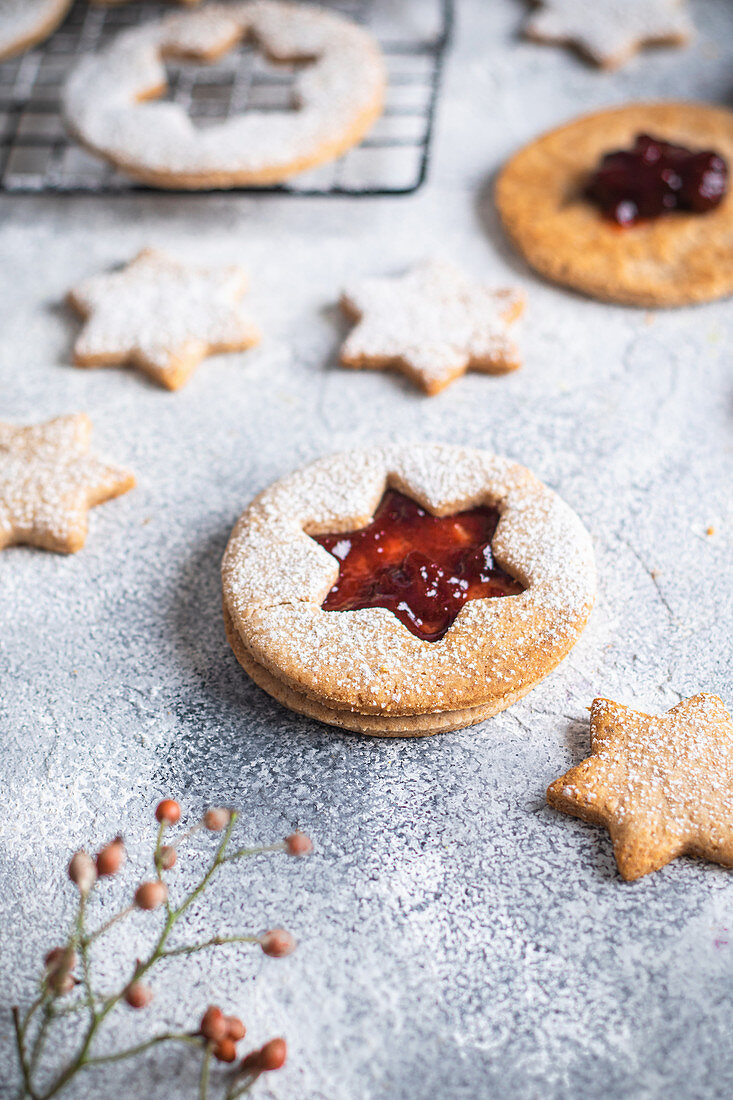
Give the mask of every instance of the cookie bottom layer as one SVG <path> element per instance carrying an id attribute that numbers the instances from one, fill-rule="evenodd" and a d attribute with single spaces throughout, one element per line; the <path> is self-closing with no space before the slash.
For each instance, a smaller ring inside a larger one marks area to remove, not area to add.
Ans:
<path id="1" fill-rule="evenodd" d="M 226 607 L 224 607 L 224 621 L 228 641 L 239 663 L 255 683 L 280 703 L 293 711 L 326 724 L 371 736 L 388 737 L 417 737 L 469 727 L 495 715 L 525 696 L 545 675 L 525 684 L 519 689 L 480 705 L 460 710 L 387 717 L 331 708 L 316 699 L 294 690 L 253 659 L 242 642 Z"/>

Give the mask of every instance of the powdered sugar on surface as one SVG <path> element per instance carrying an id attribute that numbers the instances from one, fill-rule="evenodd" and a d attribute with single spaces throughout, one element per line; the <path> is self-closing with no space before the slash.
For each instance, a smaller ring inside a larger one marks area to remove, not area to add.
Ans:
<path id="1" fill-rule="evenodd" d="M 529 16 L 524 27 L 528 36 L 544 40 L 562 42 L 571 41 L 587 52 L 598 64 L 612 66 L 622 63 L 633 53 L 646 44 L 667 41 L 683 44 L 692 37 L 693 27 L 686 0 L 594 0 L 590 4 L 583 0 L 541 0 L 539 8 Z"/>
<path id="2" fill-rule="evenodd" d="M 247 276 L 239 267 L 200 268 L 186 265 L 159 251 L 147 249 L 120 271 L 89 277 L 70 293 L 71 304 L 85 317 L 85 324 L 75 343 L 75 353 L 82 365 L 133 362 L 164 384 L 175 378 L 182 357 L 197 360 L 217 350 L 240 350 L 257 342 L 260 334 L 239 303 L 247 287 Z"/>
<path id="3" fill-rule="evenodd" d="M 572 1098 L 722 1100 L 733 1094 L 733 876 L 715 864 L 683 858 L 633 884 L 620 881 L 607 831 L 547 808 L 546 786 L 589 753 L 588 707 L 599 694 L 654 715 L 703 690 L 733 705 L 733 553 L 730 301 L 648 314 L 584 299 L 538 280 L 519 261 L 497 228 L 490 180 L 517 147 L 580 112 L 633 98 L 727 100 L 733 59 L 733 7 L 718 0 L 695 0 L 700 49 L 647 51 L 618 74 L 602 75 L 562 49 L 536 47 L 516 36 L 525 10 L 517 0 L 461 0 L 438 109 L 428 181 L 414 197 L 316 200 L 289 196 L 0 197 L 0 245 L 6 262 L 0 364 L 1 420 L 25 424 L 81 408 L 92 415 L 96 448 L 136 471 L 138 488 L 94 512 L 84 552 L 66 557 L 21 547 L 0 552 L 0 907 L 4 1026 L 0 1026 L 0 1096 L 17 1096 L 7 1008 L 30 1003 L 43 955 L 67 930 L 73 898 L 64 870 L 71 851 L 123 834 L 135 857 L 120 881 L 106 883 L 101 912 L 109 916 L 149 873 L 156 800 L 179 796 L 190 822 L 206 804 L 243 807 L 242 842 L 273 841 L 299 827 L 314 836 L 315 852 L 307 861 L 259 859 L 227 870 L 194 918 L 191 936 L 284 926 L 300 940 L 296 954 L 278 961 L 244 949 L 177 963 L 155 980 L 155 1001 L 144 1014 L 119 1010 L 100 1055 L 172 1028 L 193 1029 L 211 1001 L 244 1019 L 252 1047 L 279 1033 L 289 1040 L 287 1066 L 256 1085 L 255 1100 L 568 1100 Z M 573 508 L 593 537 L 600 591 L 585 632 L 560 667 L 523 700 L 478 727 L 430 738 L 382 740 L 341 733 L 290 712 L 254 685 L 235 661 L 222 626 L 220 565 L 228 538 L 246 502 L 297 467 L 338 451 L 379 448 L 395 440 L 457 443 L 503 455 L 529 468 Z M 121 264 L 150 243 L 194 265 L 238 264 L 251 274 L 251 310 L 264 332 L 258 350 L 215 358 L 173 397 L 130 372 L 74 370 L 69 359 L 79 323 L 60 304 L 71 285 Z M 399 376 L 341 370 L 336 359 L 346 331 L 335 305 L 342 286 L 445 252 L 487 284 L 520 286 L 528 298 L 521 336 L 524 369 L 498 378 L 473 373 L 428 401 Z M 189 1100 L 200 1066 L 176 1047 L 81 1074 L 74 1099 Z M 106 990 L 114 960 L 132 960 L 153 924 L 122 925 L 99 979 Z M 420 20 L 429 0 L 380 4 L 398 37 Z M 193 884 L 197 863 L 180 858 L 171 892 L 179 899 Z"/>
<path id="4" fill-rule="evenodd" d="M 121 34 L 100 55 L 85 58 L 71 75 L 65 91 L 65 113 L 72 128 L 92 147 L 126 165 L 167 176 L 250 173 L 287 166 L 311 156 L 318 148 L 336 146 L 381 99 L 385 78 L 382 56 L 370 34 L 344 17 L 309 6 L 274 0 L 246 0 L 225 5 L 213 4 L 193 12 L 176 14 Z M 307 59 L 310 63 L 295 77 L 293 111 L 246 112 L 204 129 L 195 126 L 180 106 L 168 102 L 139 102 L 166 85 L 164 58 L 171 55 L 202 59 L 216 55 L 250 33 L 270 56 L 281 61 Z"/>
<path id="5" fill-rule="evenodd" d="M 342 305 L 358 322 L 340 350 L 344 365 L 401 365 L 427 389 L 444 386 L 458 374 L 470 368 L 500 373 L 519 367 L 519 351 L 509 335 L 509 323 L 523 307 L 523 298 L 519 292 L 485 286 L 469 278 L 452 262 L 437 259 L 420 264 L 399 278 L 370 277 L 344 292 Z"/>

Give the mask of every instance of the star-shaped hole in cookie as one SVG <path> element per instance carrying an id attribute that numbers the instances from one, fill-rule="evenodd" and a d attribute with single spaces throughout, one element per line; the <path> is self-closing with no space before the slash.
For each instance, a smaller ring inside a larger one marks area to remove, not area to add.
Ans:
<path id="1" fill-rule="evenodd" d="M 644 47 L 663 45 L 685 45 L 695 33 L 684 0 L 592 0 L 540 0 L 539 6 L 529 17 L 523 27 L 525 36 L 536 41 L 557 44 L 570 44 L 594 63 L 607 70 L 618 68 Z"/>
<path id="2" fill-rule="evenodd" d="M 591 709 L 591 745 L 593 755 L 549 786 L 546 798 L 552 807 L 609 829 L 620 874 L 630 881 L 662 867 L 680 855 L 692 855 L 733 867 L 733 721 L 718 696 L 701 693 L 658 716 L 639 713 L 606 699 L 595 699 Z"/>
<path id="3" fill-rule="evenodd" d="M 13 545 L 25 544 L 69 554 L 80 549 L 86 540 L 88 509 L 128 491 L 136 484 L 131 472 L 105 462 L 90 450 L 92 423 L 84 413 L 56 418 L 41 424 L 23 427 L 0 423 L 0 549 Z"/>
<path id="4" fill-rule="evenodd" d="M 430 395 L 436 394 L 468 369 L 490 373 L 506 373 L 520 367 L 518 351 L 508 334 L 508 326 L 522 313 L 525 298 L 516 290 L 491 288 L 470 279 L 451 262 L 433 260 L 416 267 L 400 278 L 369 278 L 342 294 L 341 305 L 346 314 L 357 323 L 341 348 L 341 365 L 354 368 L 399 369 Z"/>
<path id="5" fill-rule="evenodd" d="M 259 332 L 242 310 L 239 302 L 248 287 L 244 271 L 236 267 L 201 268 L 189 267 L 159 251 L 149 249 L 143 251 L 121 271 L 91 277 L 72 290 L 68 297 L 70 305 L 86 320 L 74 347 L 74 363 L 80 367 L 135 366 L 168 389 L 176 390 L 189 379 L 196 366 L 207 356 L 246 349 L 259 343 Z"/>
<path id="6" fill-rule="evenodd" d="M 416 637 L 435 643 L 444 636 L 468 600 L 518 595 L 524 587 L 497 565 L 492 555 L 491 542 L 499 520 L 498 509 L 484 506 L 447 516 L 433 516 L 408 496 L 390 488 L 382 499 L 371 522 L 365 527 L 353 532 L 313 535 L 314 539 L 338 559 L 340 565 L 339 576 L 322 605 L 325 611 L 345 611 L 377 607 L 389 609 Z"/>

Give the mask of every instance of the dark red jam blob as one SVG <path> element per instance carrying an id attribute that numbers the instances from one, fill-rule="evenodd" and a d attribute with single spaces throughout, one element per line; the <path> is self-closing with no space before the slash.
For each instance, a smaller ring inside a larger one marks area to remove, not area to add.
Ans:
<path id="1" fill-rule="evenodd" d="M 657 218 L 665 212 L 683 210 L 703 213 L 717 207 L 728 189 L 728 168 L 724 158 L 714 151 L 693 152 L 685 147 L 664 142 L 646 134 L 636 136 L 632 149 L 608 152 L 588 182 L 585 194 L 600 207 L 604 214 L 621 226 L 631 225 L 641 220 Z"/>
<path id="2" fill-rule="evenodd" d="M 370 524 L 354 532 L 313 536 L 316 541 L 336 557 L 340 564 L 339 577 L 322 605 L 326 611 L 354 610 L 372 607 L 386 607 L 417 637 L 434 642 L 442 638 L 454 621 L 464 603 L 471 599 L 500 597 L 522 593 L 524 587 L 495 564 L 490 544 L 499 520 L 499 512 L 493 507 L 479 507 L 447 517 L 432 516 L 411 499 L 394 490 L 387 490 Z"/>

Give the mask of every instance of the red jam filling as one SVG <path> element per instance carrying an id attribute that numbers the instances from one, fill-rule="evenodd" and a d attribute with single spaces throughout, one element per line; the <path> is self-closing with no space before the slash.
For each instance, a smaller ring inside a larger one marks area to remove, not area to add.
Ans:
<path id="1" fill-rule="evenodd" d="M 411 499 L 394 490 L 387 490 L 371 521 L 365 528 L 349 533 L 317 535 L 312 537 L 337 558 L 340 564 L 339 577 L 322 605 L 325 611 L 340 611 L 376 607 L 388 608 L 418 638 L 436 642 L 444 636 L 465 603 L 472 599 L 500 597 L 522 593 L 524 587 L 494 563 L 490 544 L 499 520 L 499 512 L 493 507 L 480 507 L 445 517 L 432 516 Z"/>
<path id="2" fill-rule="evenodd" d="M 715 208 L 722 200 L 728 188 L 728 167 L 724 158 L 714 151 L 692 151 L 682 146 L 667 143 L 645 134 L 636 137 L 632 150 L 618 150 L 606 154 L 587 184 L 585 194 L 600 207 L 604 214 L 619 225 L 628 226 L 644 219 L 654 219 L 668 211 L 681 210 L 703 213 Z"/>

